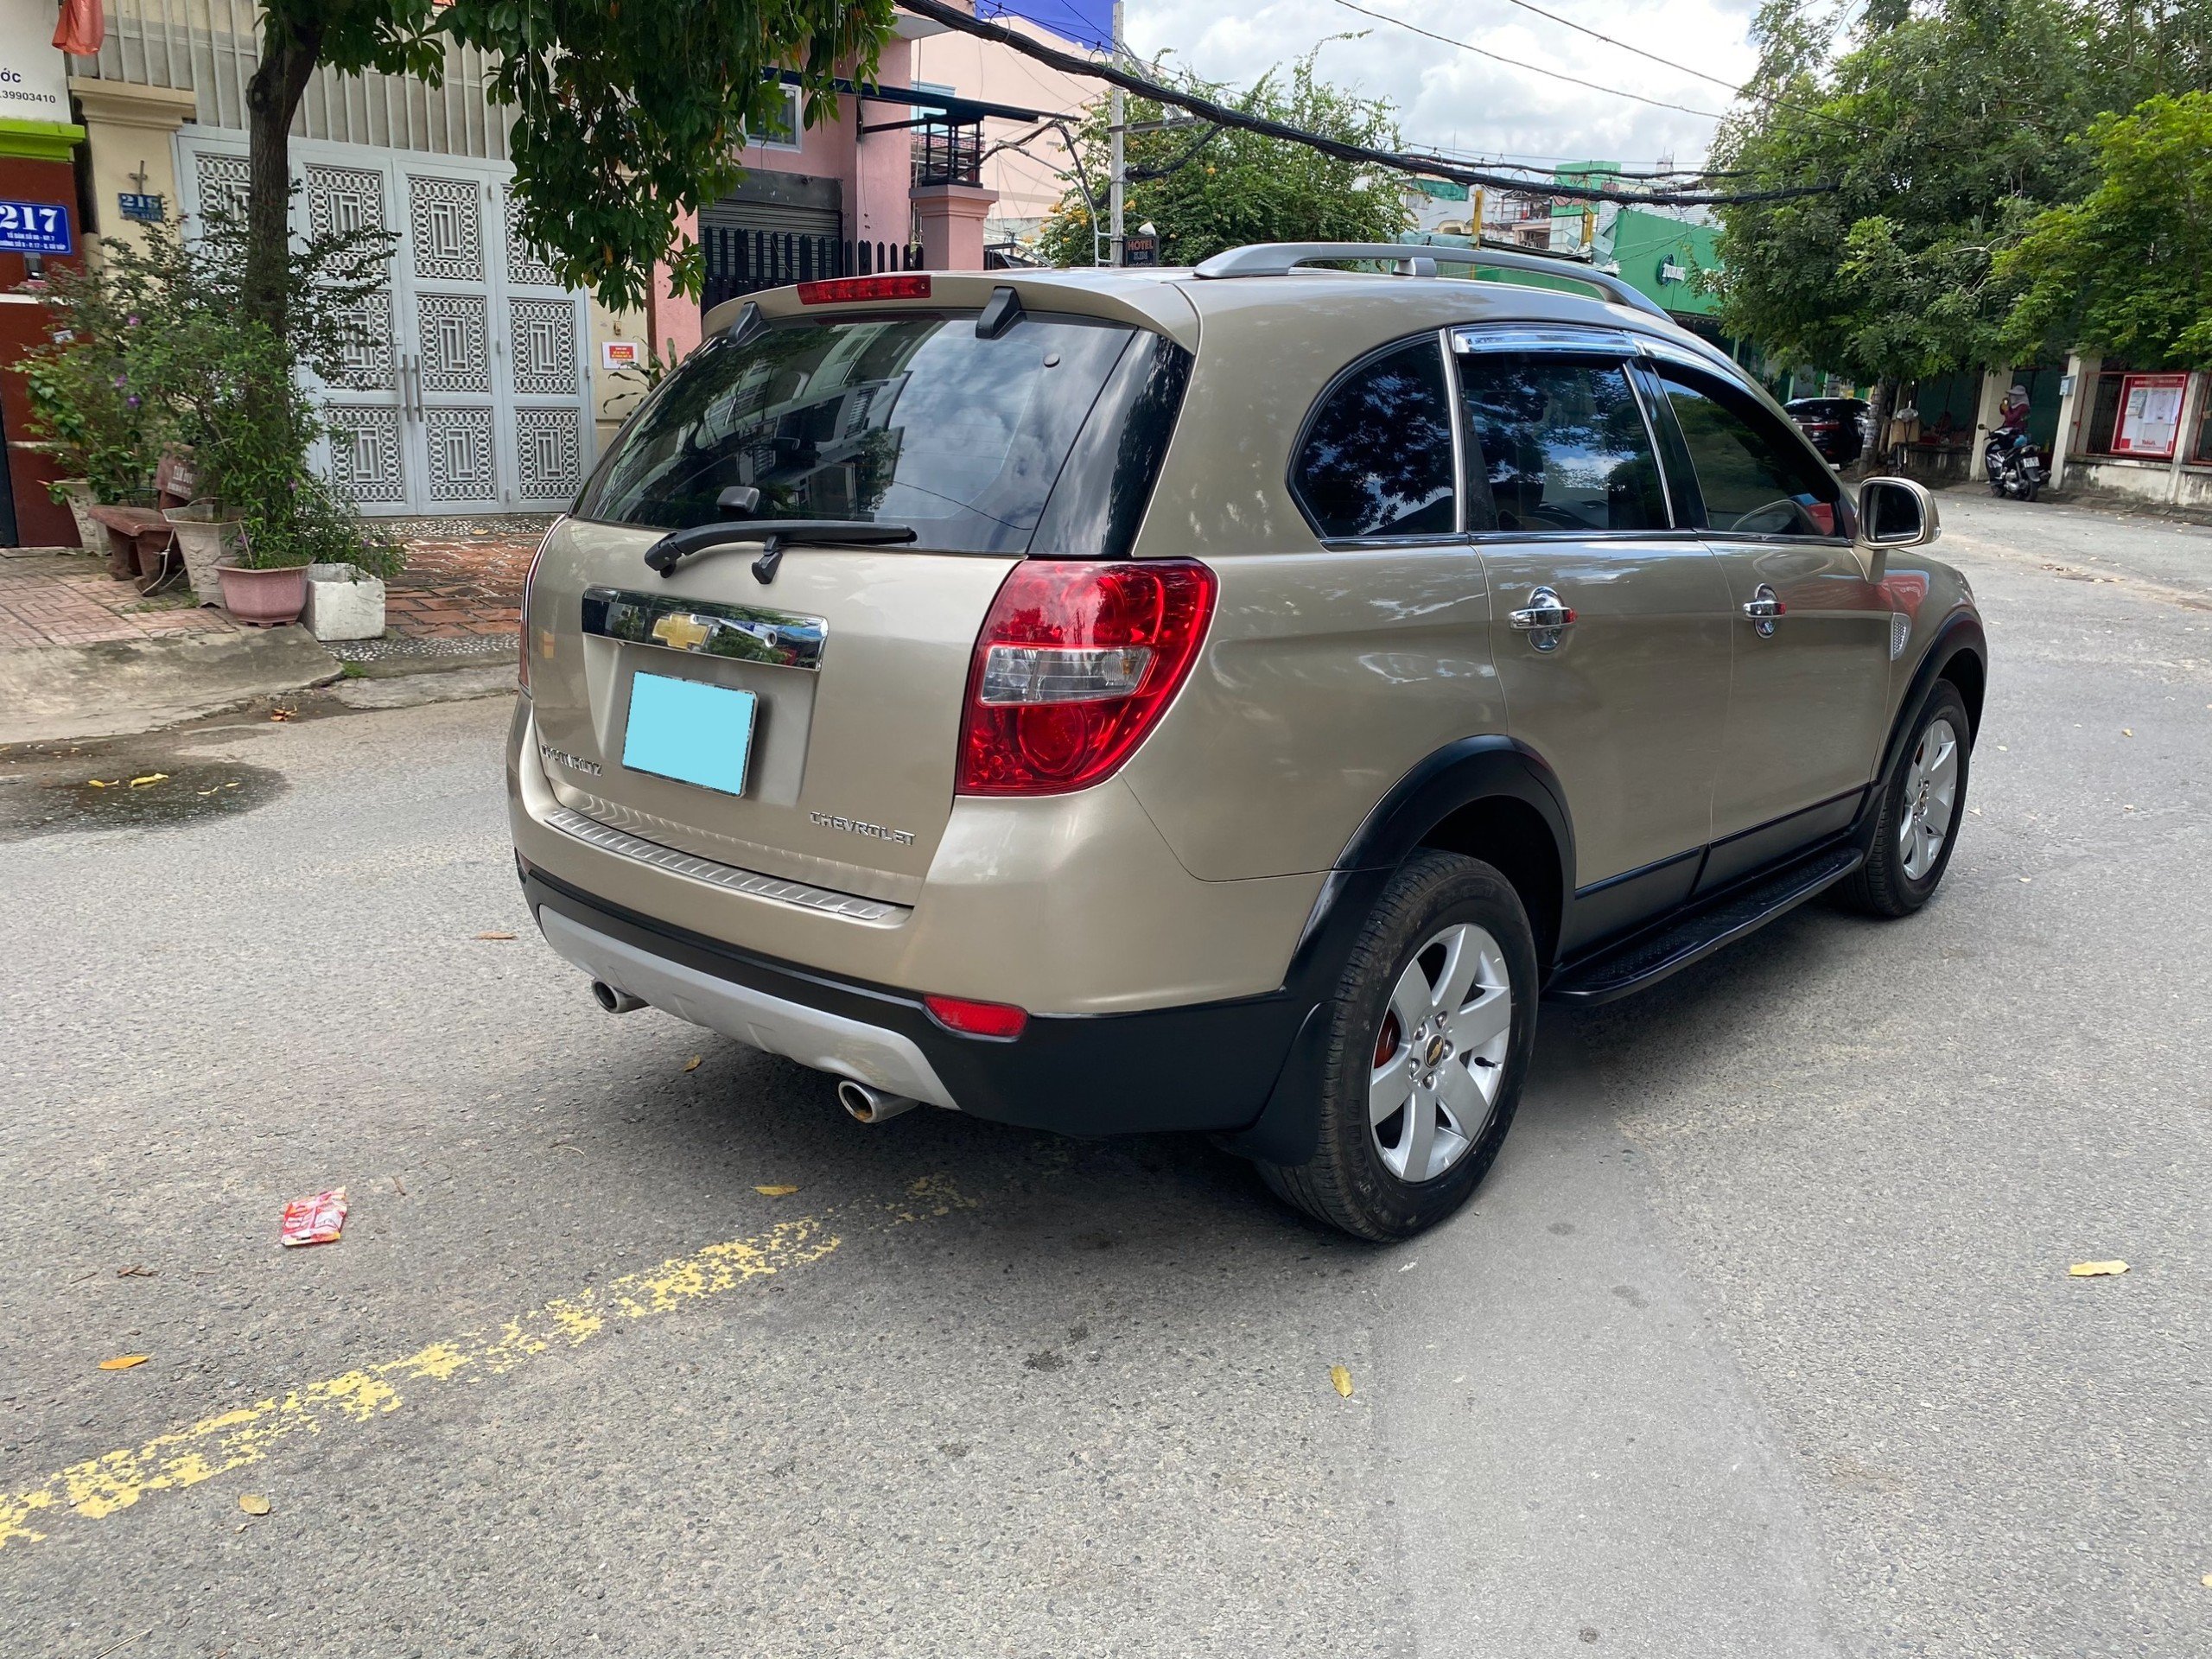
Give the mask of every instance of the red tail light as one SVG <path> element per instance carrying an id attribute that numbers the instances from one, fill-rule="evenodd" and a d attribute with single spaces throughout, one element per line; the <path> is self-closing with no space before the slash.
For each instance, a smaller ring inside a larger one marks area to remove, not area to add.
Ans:
<path id="1" fill-rule="evenodd" d="M 530 661 L 533 647 L 531 619 L 531 594 L 536 575 L 548 544 L 566 521 L 564 516 L 556 518 L 541 538 L 528 566 L 523 584 L 518 610 L 518 671 L 519 689 L 526 694 L 530 691 Z"/>
<path id="2" fill-rule="evenodd" d="M 932 995 L 924 996 L 925 1007 L 938 1023 L 960 1034 L 1007 1039 L 1019 1037 L 1026 1027 L 1027 1014 L 1020 1007 Z"/>
<path id="3" fill-rule="evenodd" d="M 961 743 L 958 792 L 973 795 L 1024 796 L 1068 792 L 1100 781 L 1119 767 L 1162 714 L 1190 671 L 1211 618 L 1217 584 L 1208 567 L 1188 560 L 1116 563 L 1032 561 L 1015 566 L 998 592 L 978 639 L 971 670 Z"/>
<path id="4" fill-rule="evenodd" d="M 808 305 L 893 299 L 926 299 L 931 296 L 931 281 L 927 273 L 817 280 L 800 283 L 796 285 L 800 303 Z"/>

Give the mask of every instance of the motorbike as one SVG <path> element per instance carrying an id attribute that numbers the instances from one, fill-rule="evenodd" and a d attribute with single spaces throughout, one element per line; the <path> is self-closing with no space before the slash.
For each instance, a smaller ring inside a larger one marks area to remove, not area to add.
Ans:
<path id="1" fill-rule="evenodd" d="M 2031 502 L 2045 481 L 2040 454 L 2031 444 L 2013 444 L 2006 433 L 1996 432 L 1990 435 L 1984 449 L 1984 465 L 1993 494 Z"/>

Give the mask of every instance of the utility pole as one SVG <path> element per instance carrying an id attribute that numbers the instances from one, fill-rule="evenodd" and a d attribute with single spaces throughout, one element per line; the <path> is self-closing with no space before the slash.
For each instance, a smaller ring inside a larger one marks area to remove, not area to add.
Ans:
<path id="1" fill-rule="evenodd" d="M 1109 264 L 1118 267 L 1123 264 L 1125 228 L 1124 220 L 1126 175 L 1125 152 L 1126 96 L 1122 88 L 1116 85 L 1111 91 L 1109 104 L 1109 210 L 1110 246 Z M 1122 0 L 1114 0 L 1111 22 L 1111 52 L 1117 68 L 1124 54 L 1124 10 Z"/>

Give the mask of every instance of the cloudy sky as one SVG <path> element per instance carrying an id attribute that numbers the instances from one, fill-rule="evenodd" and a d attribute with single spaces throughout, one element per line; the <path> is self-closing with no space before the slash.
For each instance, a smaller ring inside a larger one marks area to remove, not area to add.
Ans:
<path id="1" fill-rule="evenodd" d="M 1645 165 L 1669 155 L 1680 164 L 1702 162 L 1714 124 L 1711 118 L 1635 102 L 1465 52 L 1325 0 L 1276 0 L 1256 6 L 1235 0 L 1127 0 L 1126 28 L 1130 47 L 1143 57 L 1170 50 L 1185 66 L 1208 79 L 1242 84 L 1325 41 L 1319 63 L 1326 78 L 1394 102 L 1409 143 L 1539 162 L 1600 158 Z M 1724 87 L 1590 38 L 1503 0 L 1357 0 L 1370 10 L 1454 40 L 1605 87 L 1701 111 L 1726 110 L 1730 94 Z M 1748 74 L 1754 55 L 1745 38 L 1756 0 L 1534 0 L 1537 5 L 1634 46 L 1735 84 Z M 1018 0 L 1014 9 L 1075 35 L 1110 10 L 1110 0 Z M 1361 30 L 1362 39 L 1330 41 Z"/>

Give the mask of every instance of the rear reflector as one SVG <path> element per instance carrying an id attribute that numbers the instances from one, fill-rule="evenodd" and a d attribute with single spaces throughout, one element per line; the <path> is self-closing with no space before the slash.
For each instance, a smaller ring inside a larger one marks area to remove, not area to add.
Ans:
<path id="1" fill-rule="evenodd" d="M 1027 1023 L 1027 1014 L 1019 1007 L 931 995 L 924 996 L 925 1006 L 935 1021 L 959 1034 L 998 1039 L 1012 1039 L 1020 1036 Z"/>
<path id="2" fill-rule="evenodd" d="M 796 286 L 801 303 L 808 305 L 896 299 L 928 299 L 931 295 L 931 277 L 926 272 L 799 282 Z"/>
<path id="3" fill-rule="evenodd" d="M 1215 602 L 1216 578 L 1205 564 L 1179 559 L 1114 563 L 1031 560 L 1014 566 L 998 592 L 977 641 L 963 728 L 957 790 L 965 795 L 1044 796 L 1085 788 L 1108 777 L 1127 759 L 1167 708 L 1198 654 Z"/>

